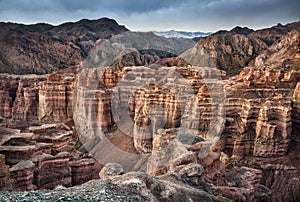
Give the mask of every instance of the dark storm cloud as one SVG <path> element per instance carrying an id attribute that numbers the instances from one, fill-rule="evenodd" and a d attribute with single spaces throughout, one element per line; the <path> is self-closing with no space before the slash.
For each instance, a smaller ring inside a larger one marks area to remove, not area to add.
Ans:
<path id="1" fill-rule="evenodd" d="M 43 10 L 44 9 L 62 10 L 72 12 L 80 10 L 95 11 L 102 11 L 106 10 L 115 11 L 131 14 L 129 13 L 138 13 L 149 12 L 182 4 L 182 1 L 176 0 L 153 0 L 149 1 L 137 0 L 92 0 L 85 1 L 73 0 L 19 0 L 12 1 L 0 0 L 0 10 L 4 10 L 8 9 L 21 11 L 24 12 L 28 12 L 37 11 L 37 9 Z"/>
<path id="2" fill-rule="evenodd" d="M 259 27 L 272 25 L 278 22 L 284 23 L 293 21 L 300 20 L 300 0 L 232 0 L 187 0 L 183 1 L 179 0 L 90 0 L 86 1 L 72 0 L 0 0 L 0 21 L 12 21 L 30 23 L 44 21 L 57 24 L 66 21 L 72 21 L 84 18 L 99 18 L 105 16 L 114 18 L 119 22 L 135 30 L 154 29 L 173 29 L 208 30 L 213 30 L 224 28 L 228 28 L 234 25 L 248 25 L 252 27 Z"/>

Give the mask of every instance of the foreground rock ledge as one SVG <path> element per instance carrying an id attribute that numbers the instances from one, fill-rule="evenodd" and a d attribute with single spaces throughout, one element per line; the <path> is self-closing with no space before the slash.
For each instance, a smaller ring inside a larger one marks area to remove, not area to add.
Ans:
<path id="1" fill-rule="evenodd" d="M 174 177 L 169 176 L 171 180 L 161 180 L 158 178 L 153 177 L 141 172 L 132 172 L 122 175 L 115 176 L 105 180 L 93 180 L 82 185 L 69 188 L 58 187 L 54 190 L 45 190 L 25 192 L 2 192 L 0 195 L 0 201 L 8 201 L 12 200 L 17 201 L 21 200 L 24 201 L 35 201 L 39 200 L 46 201 L 118 201 L 192 201 L 228 201 L 223 198 L 216 197 L 201 189 L 197 189 L 181 182 Z"/>

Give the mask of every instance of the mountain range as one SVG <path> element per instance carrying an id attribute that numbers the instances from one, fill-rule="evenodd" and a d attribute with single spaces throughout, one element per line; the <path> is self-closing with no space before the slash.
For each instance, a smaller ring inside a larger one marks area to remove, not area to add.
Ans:
<path id="1" fill-rule="evenodd" d="M 0 23 L 0 72 L 19 74 L 29 74 L 27 73 L 42 74 L 48 73 L 79 64 L 87 55 L 98 39 L 106 39 L 114 35 L 128 31 L 124 26 L 118 25 L 116 21 L 108 18 L 102 18 L 98 20 L 90 20 L 84 19 L 77 22 L 72 22 L 66 23 L 56 26 L 42 23 L 30 25 L 11 23 Z"/>
<path id="2" fill-rule="evenodd" d="M 84 19 L 77 22 L 70 22 L 55 26 L 43 23 L 31 25 L 27 25 L 12 23 L 0 23 L 0 72 L 4 73 L 23 74 L 45 74 L 79 64 L 86 59 L 89 54 L 93 55 L 94 47 L 102 43 L 103 40 L 108 40 L 112 37 L 122 33 L 130 32 L 126 27 L 118 24 L 115 20 L 107 18 L 103 18 L 96 20 L 90 20 Z M 284 25 L 279 24 L 270 28 L 263 29 L 255 31 L 246 27 L 236 27 L 229 31 L 221 30 L 215 33 L 193 32 L 176 31 L 172 30 L 167 32 L 155 32 L 152 35 L 147 33 L 132 35 L 129 41 L 135 40 L 137 43 L 144 41 L 143 37 L 149 41 L 140 49 L 156 49 L 160 51 L 166 51 L 175 57 L 179 54 L 174 50 L 181 46 L 186 47 L 186 43 L 197 45 L 199 49 L 203 49 L 211 58 L 217 68 L 224 70 L 230 75 L 236 75 L 243 67 L 248 65 L 253 59 L 264 51 L 274 43 L 278 39 L 292 30 L 299 30 L 300 22 L 297 22 Z M 154 62 L 162 58 L 158 55 L 154 54 L 137 53 L 134 57 L 130 57 L 125 61 L 116 63 L 124 65 L 132 65 L 137 64 L 142 65 L 145 57 Z M 167 50 L 163 50 L 167 44 L 173 44 L 179 47 Z M 157 42 L 155 46 L 151 48 L 150 41 Z M 138 39 L 140 36 L 141 40 L 136 40 L 134 38 Z M 153 53 L 156 51 L 149 51 Z"/>
<path id="3" fill-rule="evenodd" d="M 179 31 L 171 30 L 169 31 L 160 31 L 162 32 L 154 31 L 153 33 L 159 36 L 162 36 L 168 38 L 190 38 L 188 39 L 203 37 L 209 36 L 209 35 L 213 33 L 209 32 L 195 32 Z"/>

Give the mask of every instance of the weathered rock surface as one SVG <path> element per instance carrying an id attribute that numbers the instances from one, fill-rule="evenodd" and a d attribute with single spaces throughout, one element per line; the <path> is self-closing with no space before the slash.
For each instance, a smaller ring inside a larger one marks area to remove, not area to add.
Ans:
<path id="1" fill-rule="evenodd" d="M 13 180 L 13 184 L 12 186 L 13 190 L 23 191 L 26 190 L 32 190 L 34 187 L 33 182 L 35 165 L 30 161 L 28 160 L 21 160 L 20 162 L 15 165 L 11 168 L 10 167 L 11 179 Z"/>
<path id="2" fill-rule="evenodd" d="M 0 148 L 1 154 L 1 166 L 2 170 L 1 181 L 3 178 L 3 184 L 1 184 L 1 189 L 24 190 L 41 189 L 43 188 L 52 189 L 59 185 L 62 185 L 67 187 L 84 183 L 92 179 L 98 178 L 95 174 L 101 168 L 96 164 L 96 160 L 78 151 L 80 144 L 76 142 L 78 138 L 70 121 L 62 124 L 47 124 L 39 126 L 34 126 L 27 128 L 28 132 L 26 133 L 17 130 L 1 128 L 1 144 Z M 6 166 L 5 164 L 9 165 L 10 167 Z M 4 154 L 6 159 L 4 160 Z"/>
<path id="3" fill-rule="evenodd" d="M 255 37 L 244 35 L 235 34 L 231 35 L 230 33 L 225 35 L 219 35 L 211 36 L 201 39 L 198 43 L 199 49 L 202 49 L 207 52 L 212 59 L 216 66 L 221 69 L 227 71 L 228 75 L 235 75 L 252 60 L 264 50 L 268 47 L 264 42 L 259 39 Z"/>
<path id="4" fill-rule="evenodd" d="M 91 108 L 81 105 L 82 109 L 86 114 L 93 115 L 97 119 L 81 114 L 81 120 L 88 120 L 89 130 L 79 131 L 86 135 L 92 133 L 96 134 L 99 125 L 104 134 L 112 134 L 106 124 L 107 119 L 110 125 L 128 129 L 128 134 L 132 134 L 135 148 L 140 153 L 151 153 L 147 166 L 148 173 L 152 175 L 160 175 L 174 173 L 190 164 L 198 164 L 204 167 L 203 181 L 216 185 L 216 193 L 223 193 L 225 197 L 235 200 L 264 200 L 268 199 L 277 200 L 282 195 L 274 195 L 270 193 L 279 192 L 284 183 L 278 172 L 273 175 L 269 175 L 267 170 L 262 168 L 268 164 L 275 167 L 279 164 L 292 165 L 296 162 L 299 166 L 296 154 L 288 158 L 292 150 L 299 148 L 297 143 L 298 131 L 293 128 L 298 126 L 297 106 L 298 100 L 298 89 L 296 85 L 299 80 L 297 63 L 290 64 L 291 71 L 285 66 L 278 66 L 276 72 L 257 62 L 254 67 L 247 67 L 237 76 L 223 82 L 224 90 L 209 91 L 209 84 L 220 85 L 214 79 L 209 80 L 204 84 L 199 76 L 189 67 L 182 68 L 174 67 L 169 68 L 181 73 L 185 78 L 166 79 L 163 83 L 169 88 L 164 88 L 158 85 L 146 85 L 162 78 L 164 68 L 158 68 L 159 72 L 147 67 L 131 67 L 115 73 L 104 73 L 102 83 L 99 83 L 101 73 L 95 74 L 96 70 L 87 70 L 89 77 L 83 77 L 84 86 L 90 82 L 92 89 L 84 89 L 86 93 L 99 92 L 100 98 L 105 99 L 107 104 L 114 95 L 114 104 L 126 110 L 116 113 L 111 106 L 99 108 L 96 99 L 92 100 L 90 95 L 85 97 L 84 102 L 88 102 Z M 298 36 L 298 32 L 294 31 L 282 37 L 282 43 L 275 43 L 266 51 L 270 60 L 278 52 L 272 50 L 278 50 L 277 46 L 286 47 L 284 53 L 292 61 L 296 61 L 298 54 L 296 49 Z M 186 131 L 183 135 L 192 134 L 194 138 L 190 137 L 189 140 L 201 137 L 213 142 L 204 142 L 184 144 L 176 138 L 178 131 L 169 133 L 157 129 L 164 128 L 180 127 Z M 171 83 L 175 81 L 181 92 L 197 92 L 194 102 L 185 102 L 186 98 L 176 91 L 172 91 Z M 241 186 L 235 178 L 231 183 L 224 173 L 231 173 L 232 166 L 236 166 L 233 172 L 237 172 L 242 179 Z M 297 197 L 296 193 L 299 185 L 297 179 L 290 185 L 291 191 L 285 200 L 290 200 Z M 212 98 L 218 97 L 226 92 L 226 99 L 221 97 L 220 102 L 225 101 L 225 106 L 221 108 L 215 104 Z M 272 176 L 278 180 L 278 185 L 274 186 L 265 182 L 264 176 Z M 127 113 L 127 125 L 118 125 L 118 120 L 124 118 L 122 113 Z M 294 173 L 287 170 L 292 169 L 289 165 L 284 172 L 290 177 L 295 178 Z M 193 84 L 190 90 L 180 83 L 184 80 Z M 209 137 L 208 130 L 215 135 L 220 136 L 220 140 Z M 78 91 L 78 99 L 82 99 L 83 91 Z M 286 40 L 292 36 L 296 37 L 294 41 Z M 221 116 L 226 109 L 226 117 Z M 216 121 L 211 128 L 212 119 Z M 215 119 L 210 118 L 216 113 Z M 97 127 L 96 119 L 100 123 Z M 187 117 L 182 112 L 187 112 Z M 116 122 L 111 120 L 116 117 Z M 287 52 L 292 48 L 293 52 Z M 256 58 L 262 57 L 263 53 Z M 108 117 L 105 122 L 104 117 Z"/>
<path id="5" fill-rule="evenodd" d="M 72 186 L 79 185 L 88 181 L 96 178 L 95 176 L 99 170 L 98 171 L 96 165 L 96 160 L 90 157 L 81 157 L 77 159 L 71 159 L 71 162 L 70 160 L 69 165 L 71 169 L 71 178 Z"/>
<path id="6" fill-rule="evenodd" d="M 122 174 L 123 174 L 123 169 L 121 165 L 116 163 L 109 163 L 105 165 L 102 169 L 99 174 L 101 180 L 102 179 L 107 179 L 107 178 Z"/>
<path id="7" fill-rule="evenodd" d="M 68 119 L 68 118 L 72 118 L 72 110 L 73 86 L 75 78 L 75 74 L 78 70 L 78 67 L 74 67 L 67 70 L 60 71 L 62 72 L 52 74 L 48 76 L 46 81 L 42 83 L 39 87 L 39 94 L 38 92 L 39 100 L 39 104 L 38 117 L 41 122 L 55 123 L 56 122 L 62 122 Z"/>
<path id="8" fill-rule="evenodd" d="M 62 152 L 54 156 L 48 154 L 44 154 L 35 156 L 32 157 L 32 161 L 37 165 L 37 169 L 35 171 L 33 183 L 39 188 L 46 189 L 52 189 L 59 185 L 67 186 L 67 187 L 72 185 L 71 170 L 68 164 L 69 164 L 69 159 L 70 155 L 66 152 Z"/>
<path id="9" fill-rule="evenodd" d="M 38 97 L 39 95 L 37 86 L 39 82 L 44 81 L 47 77 L 43 76 L 30 75 L 22 76 L 2 74 L 1 77 L 0 89 L 1 99 L 0 112 L 0 116 L 4 118 L 5 120 L 3 124 L 11 125 L 11 127 L 18 125 L 19 127 L 23 125 L 23 123 L 29 122 L 32 124 L 37 123 L 38 119 L 38 107 L 39 101 Z"/>
<path id="10" fill-rule="evenodd" d="M 3 192 L 0 196 L 0 200 L 20 199 L 25 200 L 58 200 L 103 201 L 173 201 L 215 201 L 230 201 L 220 197 L 215 197 L 210 193 L 199 188 L 195 188 L 174 177 L 169 177 L 169 179 L 160 179 L 153 177 L 141 172 L 131 172 L 123 175 L 116 176 L 106 180 L 93 180 L 82 185 L 70 188 L 58 187 L 54 190 L 45 190 L 26 192 L 26 195 L 22 192 Z"/>

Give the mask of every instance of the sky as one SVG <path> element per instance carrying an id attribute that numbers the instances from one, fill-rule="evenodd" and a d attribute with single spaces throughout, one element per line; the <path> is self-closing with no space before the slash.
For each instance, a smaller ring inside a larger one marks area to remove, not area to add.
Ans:
<path id="1" fill-rule="evenodd" d="M 0 0 L 0 21 L 5 22 L 15 22 L 29 24 L 43 22 L 57 25 L 69 21 L 77 21 L 84 18 L 91 19 L 96 19 L 104 17 L 114 18 L 120 24 L 124 25 L 129 29 L 133 31 L 164 31 L 174 29 L 174 30 L 197 31 L 216 31 L 222 29 L 230 29 L 236 26 L 246 26 L 250 28 L 257 29 L 269 27 L 278 23 L 284 24 L 300 20 L 300 0 L 181 0 L 84 0 Z"/>

